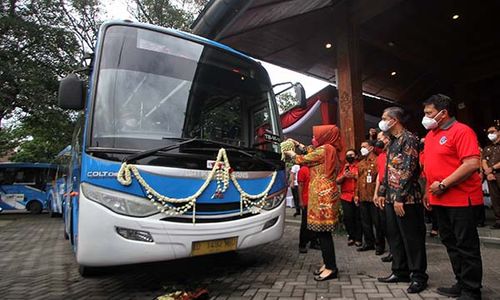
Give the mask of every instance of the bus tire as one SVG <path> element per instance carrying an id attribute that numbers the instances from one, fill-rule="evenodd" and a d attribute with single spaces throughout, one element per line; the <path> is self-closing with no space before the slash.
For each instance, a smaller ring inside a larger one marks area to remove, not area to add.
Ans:
<path id="1" fill-rule="evenodd" d="M 29 203 L 27 207 L 28 211 L 32 214 L 39 214 L 41 213 L 43 208 L 40 202 L 34 200 L 30 202 Z"/>
<path id="2" fill-rule="evenodd" d="M 100 268 L 95 267 L 91 267 L 80 265 L 79 266 L 79 274 L 83 277 L 92 277 L 100 274 Z"/>

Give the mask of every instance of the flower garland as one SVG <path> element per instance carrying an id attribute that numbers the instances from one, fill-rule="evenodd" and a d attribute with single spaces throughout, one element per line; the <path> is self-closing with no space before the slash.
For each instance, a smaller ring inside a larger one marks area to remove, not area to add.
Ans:
<path id="1" fill-rule="evenodd" d="M 132 182 L 132 174 L 145 191 L 147 198 L 157 207 L 160 212 L 173 216 L 183 214 L 188 210 L 192 208 L 193 212 L 193 224 L 195 223 L 196 205 L 196 200 L 206 189 L 215 177 L 217 184 L 216 190 L 211 199 L 222 199 L 229 185 L 230 178 L 240 195 L 240 215 L 242 215 L 244 207 L 254 214 L 259 213 L 266 201 L 267 196 L 275 181 L 277 175 L 277 171 L 273 172 L 270 182 L 263 192 L 255 195 L 249 194 L 242 189 L 230 165 L 225 149 L 221 148 L 218 153 L 216 161 L 213 167 L 205 181 L 199 189 L 193 195 L 183 198 L 173 198 L 162 195 L 152 188 L 144 179 L 135 165 L 130 165 L 125 162 L 123 162 L 117 174 L 117 181 L 124 186 L 129 186 Z M 184 204 L 177 207 L 172 204 Z"/>

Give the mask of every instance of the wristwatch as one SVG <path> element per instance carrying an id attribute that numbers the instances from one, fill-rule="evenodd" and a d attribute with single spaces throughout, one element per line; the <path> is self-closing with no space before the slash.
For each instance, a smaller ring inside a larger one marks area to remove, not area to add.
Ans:
<path id="1" fill-rule="evenodd" d="M 441 181 L 438 186 L 438 187 L 441 191 L 445 191 L 447 187 L 446 186 L 442 181 Z"/>

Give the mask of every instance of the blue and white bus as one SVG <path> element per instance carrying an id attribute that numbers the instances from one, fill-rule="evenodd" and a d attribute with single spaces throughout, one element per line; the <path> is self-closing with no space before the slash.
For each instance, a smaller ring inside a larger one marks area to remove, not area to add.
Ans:
<path id="1" fill-rule="evenodd" d="M 47 208 L 46 202 L 47 198 L 47 190 L 51 182 L 55 178 L 57 171 L 57 165 L 46 163 L 0 163 L 0 206 L 3 211 L 14 210 L 27 210 L 33 214 L 38 214 Z"/>
<path id="2" fill-rule="evenodd" d="M 157 261 L 243 249 L 277 240 L 283 235 L 286 183 L 285 165 L 281 160 L 279 144 L 282 136 L 273 90 L 267 73 L 258 62 L 224 45 L 183 32 L 127 21 L 112 21 L 101 26 L 88 88 L 73 74 L 61 81 L 59 99 L 62 108 L 84 110 L 74 133 L 69 174 L 69 190 L 65 214 L 65 230 L 72 243 L 82 276 L 90 275 L 97 267 Z"/>
<path id="3" fill-rule="evenodd" d="M 47 190 L 47 209 L 50 217 L 62 216 L 63 214 L 64 201 L 66 196 L 67 190 L 66 191 L 67 183 L 67 170 L 70 157 L 71 153 L 71 145 L 69 145 L 57 154 L 53 162 L 57 164 L 57 171 L 54 178 L 50 184 Z"/>

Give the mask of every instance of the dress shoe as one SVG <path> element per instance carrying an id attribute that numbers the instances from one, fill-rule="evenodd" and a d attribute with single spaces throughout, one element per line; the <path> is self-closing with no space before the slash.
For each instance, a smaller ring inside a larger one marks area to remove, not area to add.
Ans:
<path id="1" fill-rule="evenodd" d="M 429 234 L 430 237 L 437 237 L 438 235 L 438 231 L 436 230 L 431 230 Z"/>
<path id="2" fill-rule="evenodd" d="M 354 245 L 355 244 L 354 240 L 348 240 L 347 245 L 350 246 Z"/>
<path id="3" fill-rule="evenodd" d="M 372 244 L 371 246 L 369 245 L 365 245 L 357 249 L 358 252 L 363 252 L 373 250 L 375 250 L 375 248 Z"/>
<path id="4" fill-rule="evenodd" d="M 412 281 L 410 284 L 410 285 L 407 290 L 407 292 L 411 294 L 412 293 L 419 293 L 426 289 L 427 287 L 427 283 L 423 282 Z"/>
<path id="5" fill-rule="evenodd" d="M 308 252 L 306 247 L 299 247 L 299 253 L 307 253 Z"/>
<path id="6" fill-rule="evenodd" d="M 392 262 L 393 258 L 392 254 L 390 252 L 388 255 L 381 258 L 381 261 L 384 262 Z"/>
<path id="7" fill-rule="evenodd" d="M 319 275 L 315 276 L 314 279 L 316 281 L 323 281 L 338 278 L 338 269 L 334 269 L 328 276 L 322 277 Z"/>
<path id="8" fill-rule="evenodd" d="M 389 283 L 406 282 L 410 282 L 410 280 L 409 276 L 401 276 L 395 275 L 394 273 L 386 277 L 378 278 L 378 282 Z"/>
<path id="9" fill-rule="evenodd" d="M 323 272 L 324 268 L 324 266 L 321 267 L 313 271 L 313 275 L 319 275 Z"/>
<path id="10" fill-rule="evenodd" d="M 362 242 L 355 242 L 355 246 L 358 247 L 362 247 Z"/>
<path id="11" fill-rule="evenodd" d="M 299 212 L 295 212 L 293 215 L 293 217 L 299 216 L 301 214 Z"/>
<path id="12" fill-rule="evenodd" d="M 378 256 L 382 255 L 385 251 L 385 249 L 384 249 L 378 248 L 380 249 L 376 249 L 375 254 Z"/>
<path id="13" fill-rule="evenodd" d="M 461 287 L 457 284 L 452 285 L 454 286 L 448 287 L 438 287 L 437 289 L 437 293 L 444 296 L 451 297 L 459 297 L 461 294 Z"/>
<path id="14" fill-rule="evenodd" d="M 459 300 L 481 300 L 481 294 L 469 294 L 462 292 L 460 296 L 456 299 Z"/>

